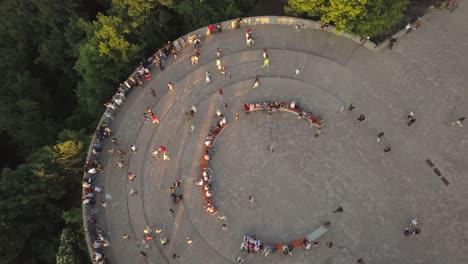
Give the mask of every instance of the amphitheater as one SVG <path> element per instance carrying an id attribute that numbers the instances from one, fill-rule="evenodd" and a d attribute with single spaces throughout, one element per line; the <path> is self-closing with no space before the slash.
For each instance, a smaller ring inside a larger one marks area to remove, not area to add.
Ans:
<path id="1" fill-rule="evenodd" d="M 285 263 L 350 264 L 360 257 L 368 264 L 467 263 L 468 177 L 468 134 L 466 128 L 450 125 L 454 120 L 468 113 L 468 39 L 466 34 L 468 6 L 464 4 L 454 13 L 438 10 L 426 15 L 423 25 L 415 31 L 400 37 L 393 50 L 369 42 L 363 43 L 349 35 L 335 33 L 332 28 L 322 31 L 317 23 L 306 20 L 307 29 L 296 33 L 293 26 L 300 20 L 286 17 L 261 17 L 245 18 L 240 29 L 235 29 L 233 21 L 223 22 L 224 32 L 207 36 L 205 28 L 192 33 L 201 35 L 201 54 L 199 64 L 195 69 L 189 61 L 195 50 L 190 44 L 179 53 L 178 59 L 169 58 L 163 72 L 152 68 L 152 78 L 128 96 L 123 106 L 112 120 L 103 118 L 126 151 L 124 168 L 118 168 L 112 155 L 103 152 L 99 158 L 106 170 L 95 176 L 95 184 L 104 186 L 95 208 L 84 205 L 84 225 L 92 233 L 86 237 L 90 246 L 93 240 L 93 230 L 98 225 L 112 245 L 100 251 L 113 263 L 235 263 L 238 255 L 248 263 Z M 297 248 L 290 257 L 277 250 L 266 258 L 259 253 L 248 254 L 239 250 L 245 234 L 254 235 L 264 243 L 287 243 L 307 236 L 326 222 L 330 223 L 328 230 L 315 240 L 320 244 L 308 250 Z M 208 165 L 214 172 L 212 200 L 218 212 L 214 217 L 203 208 L 204 192 L 195 183 L 199 180 L 205 146 L 205 138 L 216 123 L 215 110 L 220 110 L 228 121 L 214 143 L 215 152 Z M 295 102 L 325 123 L 316 137 L 318 128 L 288 112 L 246 114 L 242 104 L 264 101 Z M 418 218 L 422 233 L 409 237 L 403 236 L 403 230 L 412 218 Z M 173 204 L 168 189 L 177 178 L 182 182 L 175 192 L 185 197 L 181 204 Z M 142 244 L 144 227 L 161 228 L 164 232 L 154 235 L 155 240 Z M 144 123 L 142 116 L 148 106 L 157 114 L 160 124 Z M 221 60 L 231 77 L 221 75 L 216 68 L 216 50 L 222 48 Z M 192 134 L 184 115 L 193 105 L 198 109 L 191 122 L 196 126 Z M 171 160 L 156 159 L 151 153 L 164 145 Z M 256 44 L 250 48 L 245 45 L 246 28 L 252 29 Z M 262 68 L 264 47 L 269 51 L 270 67 Z M 410 127 L 406 124 L 409 111 L 414 111 L 417 121 Z M 261 85 L 253 90 L 253 81 L 260 74 Z M 212 73 L 211 83 L 205 83 L 205 71 Z M 127 178 L 128 171 L 138 176 L 133 182 Z M 173 82 L 175 91 L 168 91 L 167 82 Z M 365 121 L 357 124 L 355 119 L 365 114 Z M 106 200 L 107 208 L 97 206 L 100 200 Z M 385 133 L 379 143 L 376 136 L 381 131 Z M 134 153 L 129 150 L 132 143 L 139 149 Z M 87 220 L 91 214 L 97 220 L 92 224 Z M 161 236 L 168 239 L 166 246 L 160 243 Z M 149 88 L 156 89 L 156 97 L 151 96 Z M 347 111 L 349 104 L 357 106 L 353 111 Z M 387 154 L 382 151 L 387 145 L 392 149 Z M 331 213 L 341 206 L 344 212 Z M 137 195 L 129 195 L 131 188 L 137 191 Z M 218 88 L 223 90 L 222 99 L 218 95 Z M 146 252 L 146 258 L 139 256 L 140 251 Z M 169 212 L 171 208 L 176 212 L 173 218 Z M 225 214 L 224 222 L 216 218 Z M 104 149 L 112 144 L 105 140 Z M 222 229 L 222 223 L 227 223 L 227 230 Z"/>

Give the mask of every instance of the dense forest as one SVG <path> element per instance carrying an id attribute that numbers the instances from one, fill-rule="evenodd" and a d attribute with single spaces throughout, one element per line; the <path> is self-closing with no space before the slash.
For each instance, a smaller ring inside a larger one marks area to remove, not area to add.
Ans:
<path id="1" fill-rule="evenodd" d="M 113 93 L 116 87 L 131 74 L 137 65 L 165 43 L 193 30 L 210 24 L 244 15 L 256 4 L 255 0 L 22 0 L 4 0 L 0 6 L 0 67 L 4 80 L 0 88 L 0 146 L 2 150 L 0 182 L 1 193 L 0 204 L 0 263 L 90 263 L 84 239 L 81 212 L 81 182 L 85 157 L 91 137 L 104 110 L 103 104 Z M 290 15 L 318 17 L 325 23 L 334 23 L 340 30 L 371 36 L 389 27 L 400 19 L 408 0 L 350 0 L 290 0 L 285 10 Z M 280 5 L 285 1 L 277 0 Z"/>

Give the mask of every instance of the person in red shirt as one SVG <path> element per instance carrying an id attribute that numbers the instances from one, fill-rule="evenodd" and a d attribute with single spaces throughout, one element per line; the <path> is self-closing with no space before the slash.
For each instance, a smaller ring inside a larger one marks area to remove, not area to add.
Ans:
<path id="1" fill-rule="evenodd" d="M 159 125 L 159 122 L 157 116 L 153 113 L 151 116 L 153 124 L 154 123 L 158 123 Z"/>
<path id="2" fill-rule="evenodd" d="M 210 35 L 213 34 L 214 30 L 213 24 L 212 26 L 211 23 L 208 27 L 208 30 Z"/>

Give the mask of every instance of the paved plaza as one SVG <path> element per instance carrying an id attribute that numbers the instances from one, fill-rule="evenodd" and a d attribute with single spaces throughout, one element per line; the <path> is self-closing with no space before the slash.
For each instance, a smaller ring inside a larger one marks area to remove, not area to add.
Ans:
<path id="1" fill-rule="evenodd" d="M 245 47 L 245 27 L 202 38 L 201 55 L 198 67 L 194 68 L 189 61 L 194 47 L 186 47 L 176 60 L 169 58 L 164 72 L 153 70 L 151 82 L 132 92 L 110 125 L 125 150 L 125 168 L 118 168 L 111 156 L 100 158 L 106 172 L 100 174 L 100 182 L 109 198 L 107 208 L 98 207 L 98 222 L 113 245 L 103 252 L 114 263 L 161 263 L 212 264 L 234 263 L 238 255 L 248 263 L 349 264 L 362 257 L 366 263 L 387 264 L 468 263 L 468 204 L 468 133 L 467 127 L 452 126 L 451 122 L 468 114 L 468 36 L 468 5 L 462 3 L 456 12 L 435 11 L 430 19 L 415 31 L 399 39 L 394 49 L 373 52 L 355 42 L 333 33 L 310 29 L 297 33 L 292 26 L 274 25 L 252 25 L 256 46 Z M 205 138 L 217 120 L 214 116 L 217 109 L 225 115 L 228 125 L 217 139 L 213 158 L 209 163 L 215 174 L 213 200 L 220 212 L 214 217 L 203 210 L 203 193 L 195 183 L 198 179 Z M 265 243 L 287 242 L 305 236 L 327 221 L 332 222 L 329 231 L 318 239 L 319 246 L 309 250 L 295 249 L 290 257 L 278 252 L 265 258 L 260 253 L 248 254 L 239 250 L 244 234 L 254 234 Z M 242 109 L 243 102 L 269 101 L 300 102 L 301 107 L 323 118 L 325 124 L 319 137 L 313 137 L 318 129 L 289 113 L 284 112 L 269 114 L 256 112 L 246 115 Z M 162 229 L 169 242 L 165 247 L 156 241 L 146 249 L 142 243 L 145 226 Z M 403 236 L 403 229 L 411 218 L 418 218 L 423 233 L 409 237 Z M 185 198 L 181 204 L 173 205 L 168 189 L 177 178 L 183 182 L 178 190 Z M 216 50 L 219 46 L 222 50 L 221 60 L 233 78 L 222 76 L 216 68 Z M 160 124 L 144 123 L 142 116 L 149 105 L 158 116 Z M 192 135 L 184 114 L 193 104 L 198 108 L 193 121 L 195 129 Z M 166 146 L 171 160 L 156 159 L 150 154 L 161 145 Z M 270 68 L 263 68 L 263 48 L 269 49 Z M 413 110 L 417 121 L 409 128 L 406 117 Z M 220 213 L 226 216 L 227 231 L 222 229 L 222 222 L 216 218 Z M 260 75 L 261 86 L 253 90 L 252 86 L 256 75 Z M 211 71 L 213 81 L 205 83 L 205 71 Z M 137 176 L 133 182 L 125 177 L 129 171 Z M 167 82 L 173 82 L 175 91 L 168 92 Z M 366 120 L 359 124 L 354 123 L 362 113 Z M 378 144 L 376 135 L 382 130 L 385 134 Z M 139 151 L 131 153 L 130 144 L 135 144 Z M 149 92 L 150 86 L 156 90 L 156 99 Z M 223 89 L 223 99 L 218 99 L 218 89 Z M 351 112 L 346 110 L 351 103 L 357 107 Z M 135 188 L 137 195 L 129 196 L 130 188 Z M 331 213 L 340 206 L 345 210 L 340 213 Z M 386 146 L 392 147 L 390 153 L 382 153 Z M 141 250 L 147 253 L 147 259 L 139 256 Z M 170 215 L 169 208 L 175 209 L 175 218 Z M 442 173 L 440 177 L 433 171 L 435 167 Z M 236 111 L 241 114 L 238 120 L 234 119 Z M 254 203 L 249 203 L 249 196 L 254 196 Z M 122 239 L 122 234 L 129 234 L 129 239 Z M 326 242 L 333 242 L 333 247 L 327 247 Z M 295 68 L 302 69 L 296 77 Z M 187 236 L 194 242 L 186 244 Z M 435 165 L 430 168 L 427 158 Z"/>

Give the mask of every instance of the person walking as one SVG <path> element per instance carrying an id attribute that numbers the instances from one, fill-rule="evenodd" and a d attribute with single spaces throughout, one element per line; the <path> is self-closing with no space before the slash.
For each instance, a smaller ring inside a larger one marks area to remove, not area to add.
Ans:
<path id="1" fill-rule="evenodd" d="M 131 144 L 131 149 L 133 153 L 136 153 L 137 151 L 137 147 L 133 144 Z"/>
<path id="2" fill-rule="evenodd" d="M 241 27 L 241 21 L 244 20 L 240 17 L 239 16 L 236 20 L 236 29 L 242 28 Z"/>
<path id="3" fill-rule="evenodd" d="M 154 89 L 153 88 L 149 88 L 151 89 L 149 90 L 153 97 L 155 98 L 156 97 L 156 93 Z"/>
<path id="4" fill-rule="evenodd" d="M 240 115 L 237 111 L 235 114 L 235 120 L 239 120 L 240 116 Z"/>
<path id="5" fill-rule="evenodd" d="M 156 115 L 154 113 L 151 115 L 152 121 L 152 123 L 158 123 L 159 125 L 159 121 Z"/>
<path id="6" fill-rule="evenodd" d="M 387 153 L 391 151 L 391 147 L 390 146 L 386 146 L 383 150 L 384 153 Z"/>
<path id="7" fill-rule="evenodd" d="M 394 47 L 396 43 L 398 38 L 394 36 L 392 36 L 389 41 L 388 47 L 390 50 L 394 48 L 392 47 Z"/>
<path id="8" fill-rule="evenodd" d="M 465 120 L 465 117 L 462 117 L 458 119 L 454 122 L 452 122 L 452 125 L 459 125 L 457 126 L 462 127 Z"/>
<path id="9" fill-rule="evenodd" d="M 257 75 L 256 77 L 252 88 L 258 88 L 261 83 L 259 79 L 260 75 Z"/>
<path id="10" fill-rule="evenodd" d="M 262 67 L 262 68 L 267 67 L 269 68 L 269 58 L 267 57 L 265 58 L 264 59 L 264 63 Z"/>
<path id="11" fill-rule="evenodd" d="M 163 155 L 163 160 L 170 160 L 170 159 L 166 152 L 164 152 Z"/>
<path id="12" fill-rule="evenodd" d="M 300 73 L 301 69 L 300 68 L 296 68 L 294 72 L 294 74 L 295 72 L 294 77 L 297 77 Z"/>
<path id="13" fill-rule="evenodd" d="M 407 125 L 410 126 L 416 121 L 415 114 L 412 110 L 408 115 L 407 118 L 408 120 Z"/>
<path id="14" fill-rule="evenodd" d="M 339 208 L 338 208 L 334 211 L 331 213 L 340 213 L 344 211 L 341 205 Z"/>
<path id="15" fill-rule="evenodd" d="M 218 98 L 221 99 L 222 99 L 222 95 L 223 93 L 222 89 L 218 89 Z"/>
<path id="16" fill-rule="evenodd" d="M 348 108 L 348 110 L 349 112 L 353 111 L 356 107 L 352 104 L 350 104 Z"/>
<path id="17" fill-rule="evenodd" d="M 195 126 L 192 122 L 190 125 L 190 134 L 192 134 L 193 133 L 195 129 Z"/>
<path id="18" fill-rule="evenodd" d="M 268 49 L 266 48 L 265 47 L 262 54 L 264 59 L 267 58 L 268 58 Z"/>
<path id="19" fill-rule="evenodd" d="M 218 60 L 221 56 L 221 48 L 218 47 L 216 53 L 216 57 Z"/>
<path id="20" fill-rule="evenodd" d="M 380 132 L 377 136 L 377 141 L 379 144 L 380 141 L 380 137 L 381 139 L 384 135 L 384 132 Z"/>
<path id="21" fill-rule="evenodd" d="M 168 87 L 169 92 L 170 91 L 174 91 L 173 84 L 170 82 L 169 81 L 167 85 Z"/>
<path id="22" fill-rule="evenodd" d="M 362 114 L 357 118 L 356 123 L 361 123 L 365 120 L 365 116 Z"/>
<path id="23" fill-rule="evenodd" d="M 205 72 L 205 77 L 206 83 L 209 83 L 211 80 L 211 73 L 208 71 Z"/>

